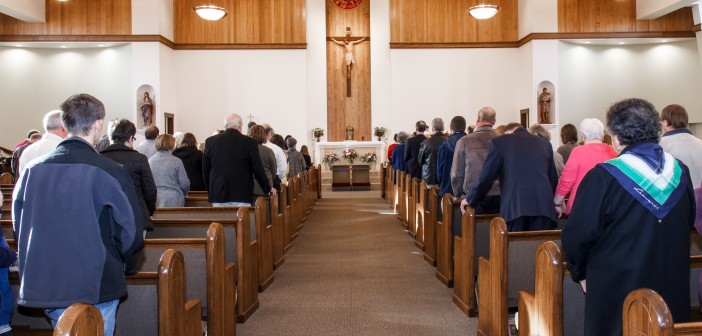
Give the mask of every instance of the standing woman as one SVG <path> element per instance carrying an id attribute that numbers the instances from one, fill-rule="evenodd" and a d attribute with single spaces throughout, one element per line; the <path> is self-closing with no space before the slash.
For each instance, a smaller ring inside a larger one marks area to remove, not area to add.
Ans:
<path id="1" fill-rule="evenodd" d="M 312 165 L 311 158 L 309 154 L 308 148 L 306 145 L 302 145 L 304 146 L 301 146 L 300 152 L 303 156 L 306 165 L 305 170 L 309 170 L 309 169 Z"/>
<path id="2" fill-rule="evenodd" d="M 578 136 L 577 130 L 574 125 L 570 124 L 566 124 L 561 128 L 560 133 L 561 141 L 563 144 L 556 150 L 563 158 L 564 165 L 567 163 L 571 153 L 573 149 L 577 146 Z"/>
<path id="3" fill-rule="evenodd" d="M 273 186 L 273 176 L 275 176 L 277 171 L 277 164 L 274 151 L 264 145 L 267 141 L 267 135 L 264 127 L 260 125 L 253 125 L 248 132 L 248 136 L 255 140 L 258 145 L 259 154 L 261 159 L 266 177 L 268 179 L 269 185 Z M 255 177 L 253 178 L 254 184 L 254 200 L 251 204 L 255 203 L 255 199 L 260 196 L 268 198 L 270 195 L 264 192 L 262 187 Z"/>
<path id="4" fill-rule="evenodd" d="M 102 155 L 111 159 L 122 165 L 128 172 L 133 182 L 144 222 L 144 229 L 151 232 L 153 228 L 151 217 L 154 213 L 156 206 L 157 190 L 150 166 L 147 157 L 133 149 L 134 138 L 136 131 L 136 125 L 127 119 L 117 119 L 112 123 L 108 132 L 111 144 L 101 151 Z"/>
<path id="5" fill-rule="evenodd" d="M 304 159 L 301 153 L 296 150 L 296 146 L 297 142 L 295 138 L 289 137 L 286 141 L 287 148 L 286 154 L 288 158 L 288 166 L 289 170 L 287 176 L 289 180 L 296 176 L 300 173 L 304 172 L 306 164 Z"/>
<path id="6" fill-rule="evenodd" d="M 153 173 L 157 188 L 157 199 L 156 204 L 157 208 L 166 207 L 180 207 L 184 206 L 184 197 L 188 192 L 190 187 L 190 183 L 182 161 L 171 154 L 174 147 L 175 141 L 174 137 L 168 134 L 161 134 L 156 139 L 155 146 L 158 152 L 148 160 Z"/>
<path id="7" fill-rule="evenodd" d="M 602 142 L 604 134 L 604 126 L 601 121 L 595 118 L 587 118 L 582 121 L 580 125 L 581 133 L 585 145 L 574 147 L 570 155 L 570 160 L 566 163 L 559 180 L 554 198 L 554 202 L 559 218 L 563 213 L 563 202 L 565 197 L 570 194 L 570 198 L 565 209 L 565 214 L 569 214 L 576 196 L 578 188 L 586 173 L 598 164 L 605 161 L 616 157 L 617 153 L 611 146 Z"/>
<path id="8" fill-rule="evenodd" d="M 182 137 L 179 145 L 176 138 L 176 144 L 177 148 L 172 152 L 172 155 L 180 159 L 181 159 L 190 182 L 190 191 L 205 191 L 206 189 L 204 184 L 204 180 L 202 168 L 202 162 L 203 152 L 197 149 L 198 142 L 192 133 L 185 133 Z"/>
<path id="9" fill-rule="evenodd" d="M 634 289 L 649 288 L 659 293 L 667 303 L 675 322 L 687 322 L 690 318 L 690 232 L 695 218 L 695 200 L 688 168 L 663 150 L 658 144 L 661 125 L 658 113 L 650 102 L 640 99 L 626 99 L 611 106 L 606 115 L 607 128 L 613 137 L 615 148 L 621 148 L 621 154 L 616 158 L 597 165 L 587 173 L 580 186 L 570 215 L 561 236 L 564 255 L 573 280 L 579 282 L 586 293 L 585 316 L 585 335 L 622 335 L 622 308 L 625 297 Z"/>

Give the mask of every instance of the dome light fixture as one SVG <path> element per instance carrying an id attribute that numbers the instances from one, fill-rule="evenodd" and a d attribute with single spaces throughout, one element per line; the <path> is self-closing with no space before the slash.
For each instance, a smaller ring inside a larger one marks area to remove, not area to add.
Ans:
<path id="1" fill-rule="evenodd" d="M 212 5 L 200 5 L 202 6 L 197 6 L 193 8 L 194 12 L 203 19 L 211 21 L 216 21 L 222 18 L 227 15 L 227 13 L 224 8 Z"/>
<path id="2" fill-rule="evenodd" d="M 469 14 L 476 19 L 481 20 L 492 18 L 499 11 L 500 7 L 496 5 L 481 4 L 479 5 L 473 6 L 468 9 Z"/>

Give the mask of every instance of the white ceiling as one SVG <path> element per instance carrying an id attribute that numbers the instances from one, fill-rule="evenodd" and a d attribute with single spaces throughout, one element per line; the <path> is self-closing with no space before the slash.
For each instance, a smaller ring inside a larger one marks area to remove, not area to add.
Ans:
<path id="1" fill-rule="evenodd" d="M 45 22 L 45 4 L 44 0 L 0 0 L 0 12 L 9 16 L 14 17 L 20 20 L 28 22 Z"/>

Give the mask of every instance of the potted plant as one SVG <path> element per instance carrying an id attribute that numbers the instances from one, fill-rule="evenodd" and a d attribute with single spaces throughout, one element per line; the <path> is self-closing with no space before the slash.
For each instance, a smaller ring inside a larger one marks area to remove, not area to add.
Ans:
<path id="1" fill-rule="evenodd" d="M 378 141 L 381 141 L 381 139 L 385 134 L 387 131 L 388 130 L 384 127 L 375 127 L 374 130 L 374 135 L 377 137 Z"/>
<path id="2" fill-rule="evenodd" d="M 319 142 L 321 137 L 324 135 L 324 130 L 320 128 L 315 128 L 312 130 L 313 136 L 316 140 L 316 142 Z"/>

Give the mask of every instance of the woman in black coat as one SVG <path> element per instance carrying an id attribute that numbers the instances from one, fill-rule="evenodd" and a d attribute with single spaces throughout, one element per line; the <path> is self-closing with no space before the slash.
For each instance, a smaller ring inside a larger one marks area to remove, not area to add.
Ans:
<path id="1" fill-rule="evenodd" d="M 197 141 L 195 137 L 192 133 L 186 133 L 183 137 L 182 141 L 172 153 L 172 155 L 181 159 L 185 168 L 187 174 L 190 181 L 190 191 L 205 191 L 206 189 L 204 182 L 202 167 L 202 162 L 203 152 L 197 149 Z"/>
<path id="2" fill-rule="evenodd" d="M 109 136 L 112 144 L 100 152 L 102 155 L 111 159 L 122 165 L 127 171 L 132 179 L 140 206 L 142 215 L 144 220 L 144 226 L 145 230 L 149 231 L 153 230 L 153 225 L 151 219 L 156 207 L 156 201 L 157 191 L 153 176 L 146 156 L 132 149 L 135 138 L 136 128 L 132 122 L 126 119 L 116 119 L 109 129 Z"/>

